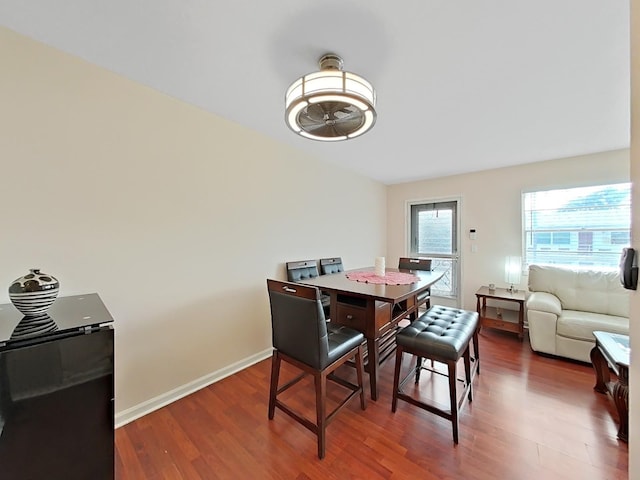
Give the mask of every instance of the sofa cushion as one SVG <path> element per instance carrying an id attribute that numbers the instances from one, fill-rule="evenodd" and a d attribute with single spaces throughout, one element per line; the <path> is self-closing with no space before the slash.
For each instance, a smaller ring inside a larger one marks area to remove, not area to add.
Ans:
<path id="1" fill-rule="evenodd" d="M 628 318 L 624 317 L 572 310 L 564 310 L 559 317 L 556 326 L 556 335 L 580 340 L 595 341 L 592 332 L 598 330 L 606 331 L 628 335 L 629 331 L 629 322 Z"/>
<path id="2" fill-rule="evenodd" d="M 554 294 L 558 297 L 562 305 L 563 310 L 572 310 L 612 315 L 622 317 L 629 317 L 629 293 L 621 285 L 618 271 L 582 270 L 549 266 L 529 265 L 529 290 L 533 292 L 538 291 Z"/>

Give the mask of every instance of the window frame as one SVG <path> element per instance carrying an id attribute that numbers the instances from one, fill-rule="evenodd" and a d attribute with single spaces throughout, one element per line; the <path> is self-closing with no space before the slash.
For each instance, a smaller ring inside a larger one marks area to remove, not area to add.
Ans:
<path id="1" fill-rule="evenodd" d="M 460 243 L 462 200 L 460 197 L 448 197 L 444 198 L 434 198 L 406 201 L 406 215 L 407 221 L 405 251 L 405 255 L 414 256 L 433 259 L 436 265 L 438 261 L 451 260 L 451 272 L 450 277 L 452 295 L 444 295 L 437 293 L 437 283 L 432 296 L 436 296 L 444 299 L 455 301 L 456 305 L 460 305 L 461 291 L 461 272 Z M 445 205 L 450 203 L 454 212 L 454 217 L 452 220 L 452 254 L 447 254 L 423 252 L 418 252 L 415 247 L 416 235 L 416 231 L 414 225 L 414 207 L 422 205 Z"/>

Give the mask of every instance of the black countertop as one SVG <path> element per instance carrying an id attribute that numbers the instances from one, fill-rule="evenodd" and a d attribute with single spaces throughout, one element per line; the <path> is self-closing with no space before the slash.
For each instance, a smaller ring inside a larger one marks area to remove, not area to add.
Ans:
<path id="1" fill-rule="evenodd" d="M 36 341 L 40 337 L 44 338 L 52 335 L 70 333 L 84 330 L 113 322 L 112 317 L 97 293 L 58 297 L 45 314 L 32 317 L 26 317 L 11 303 L 0 305 L 0 347 L 9 347 L 13 343 L 21 342 L 25 340 Z"/>

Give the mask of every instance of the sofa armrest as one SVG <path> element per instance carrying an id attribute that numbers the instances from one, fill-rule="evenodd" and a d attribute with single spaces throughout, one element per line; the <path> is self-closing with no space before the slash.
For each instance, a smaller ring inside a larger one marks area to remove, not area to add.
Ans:
<path id="1" fill-rule="evenodd" d="M 555 295 L 545 292 L 533 292 L 526 301 L 526 306 L 527 310 L 534 310 L 551 313 L 559 316 L 562 311 L 561 301 Z"/>

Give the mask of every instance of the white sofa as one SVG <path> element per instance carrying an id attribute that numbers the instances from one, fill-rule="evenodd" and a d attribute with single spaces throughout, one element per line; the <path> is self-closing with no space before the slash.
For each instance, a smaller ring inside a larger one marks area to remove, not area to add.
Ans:
<path id="1" fill-rule="evenodd" d="M 591 332 L 599 330 L 629 335 L 629 292 L 622 287 L 618 272 L 614 271 L 576 270 L 561 267 L 530 265 L 528 283 L 530 293 L 527 299 L 526 304 L 530 343 L 534 351 L 565 357 L 585 362 L 590 362 L 590 352 L 596 342 Z"/>

